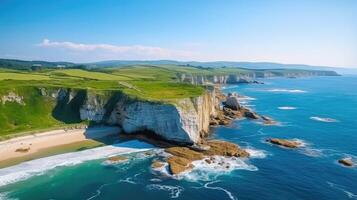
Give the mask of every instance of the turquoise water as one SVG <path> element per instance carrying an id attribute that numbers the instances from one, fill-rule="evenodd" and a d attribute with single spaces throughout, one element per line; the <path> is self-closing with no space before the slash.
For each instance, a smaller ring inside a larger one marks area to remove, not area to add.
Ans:
<path id="1" fill-rule="evenodd" d="M 0 187 L 0 199 L 138 199 L 155 200 L 172 198 L 181 199 L 205 199 L 216 200 L 233 199 L 256 200 L 261 199 L 276 200 L 307 199 L 316 200 L 357 199 L 357 169 L 342 167 L 336 161 L 343 157 L 351 157 L 356 161 L 357 149 L 357 77 L 318 77 L 316 78 L 288 79 L 266 79 L 264 85 L 249 85 L 229 86 L 223 91 L 228 92 L 238 92 L 251 98 L 242 102 L 258 112 L 270 116 L 280 122 L 280 126 L 265 126 L 250 120 L 235 121 L 230 127 L 220 127 L 214 128 L 212 137 L 231 141 L 251 150 L 253 158 L 235 163 L 236 170 L 225 172 L 208 168 L 202 166 L 178 180 L 167 177 L 150 169 L 151 161 L 157 157 L 141 153 L 131 154 L 131 162 L 114 165 L 103 165 L 103 159 L 82 162 L 75 165 L 58 167 L 28 179 Z M 275 137 L 301 140 L 306 145 L 298 150 L 285 149 L 265 143 L 265 138 Z M 323 122 L 327 118 L 331 118 L 330 122 Z"/>

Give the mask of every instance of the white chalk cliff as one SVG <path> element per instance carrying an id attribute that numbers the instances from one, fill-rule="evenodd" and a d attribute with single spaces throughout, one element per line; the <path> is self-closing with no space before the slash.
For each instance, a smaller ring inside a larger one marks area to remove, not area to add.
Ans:
<path id="1" fill-rule="evenodd" d="M 123 95 L 115 99 L 113 106 L 107 106 L 110 98 L 105 98 L 102 96 L 87 92 L 85 99 L 79 110 L 81 120 L 85 120 L 108 123 L 114 125 L 119 125 L 125 133 L 131 134 L 132 133 L 149 131 L 166 140 L 175 142 L 192 144 L 199 142 L 203 135 L 209 131 L 209 124 L 210 116 L 215 114 L 215 110 L 218 103 L 215 97 L 215 92 L 213 89 L 198 97 L 181 99 L 173 103 L 156 102 L 133 99 Z"/>

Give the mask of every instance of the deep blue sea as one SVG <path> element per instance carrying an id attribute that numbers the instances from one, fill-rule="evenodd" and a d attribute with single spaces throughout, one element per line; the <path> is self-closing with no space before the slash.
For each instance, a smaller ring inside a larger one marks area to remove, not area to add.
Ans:
<path id="1" fill-rule="evenodd" d="M 18 177 L 0 177 L 0 184 L 7 182 L 0 187 L 0 199 L 28 199 L 32 200 L 51 199 L 72 199 L 76 200 L 87 199 L 97 200 L 101 199 L 146 200 L 182 199 L 227 200 L 231 199 L 248 200 L 340 200 L 357 199 L 357 168 L 347 168 L 338 164 L 337 160 L 344 157 L 350 157 L 357 163 L 357 77 L 345 76 L 341 77 L 322 77 L 287 79 L 263 79 L 265 84 L 232 85 L 225 87 L 224 92 L 237 92 L 248 97 L 241 100 L 243 104 L 250 107 L 261 114 L 268 115 L 279 122 L 279 126 L 266 126 L 250 120 L 237 120 L 229 127 L 217 127 L 212 129 L 212 137 L 234 142 L 247 149 L 253 154 L 252 158 L 232 161 L 235 170 L 227 171 L 200 165 L 192 172 L 185 175 L 179 180 L 167 177 L 158 172 L 152 171 L 150 167 L 152 161 L 157 156 L 149 156 L 143 153 L 130 154 L 131 161 L 114 165 L 103 165 L 105 158 L 87 161 L 69 162 L 64 166 L 60 166 L 40 173 L 29 170 L 35 166 L 29 164 L 24 172 L 16 175 Z M 295 150 L 282 148 L 266 143 L 265 138 L 274 137 L 299 140 L 304 143 L 303 147 Z M 53 159 L 41 161 L 47 162 L 50 166 Z"/>

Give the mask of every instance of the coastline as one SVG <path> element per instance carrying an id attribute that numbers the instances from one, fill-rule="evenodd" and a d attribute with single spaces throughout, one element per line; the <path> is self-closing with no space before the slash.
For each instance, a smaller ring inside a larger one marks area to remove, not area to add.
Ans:
<path id="1" fill-rule="evenodd" d="M 78 151 L 105 145 L 106 144 L 115 138 L 119 138 L 120 129 L 117 127 L 103 126 L 105 127 L 97 127 L 85 129 L 85 128 L 70 130 L 61 129 L 57 130 L 48 131 L 40 133 L 18 137 L 3 141 L 0 142 L 0 168 L 11 166 L 26 161 L 44 157 L 64 153 Z"/>

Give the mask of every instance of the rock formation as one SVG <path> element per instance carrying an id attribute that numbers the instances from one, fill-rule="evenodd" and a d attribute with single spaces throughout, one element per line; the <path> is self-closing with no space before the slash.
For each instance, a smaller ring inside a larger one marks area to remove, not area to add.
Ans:
<path id="1" fill-rule="evenodd" d="M 352 167 L 354 164 L 351 158 L 343 158 L 337 161 L 339 162 L 339 163 L 343 165 L 348 167 Z"/>
<path id="2" fill-rule="evenodd" d="M 283 139 L 273 138 L 269 138 L 271 139 L 267 139 L 267 142 L 281 146 L 283 146 L 289 148 L 297 148 L 301 146 L 301 143 L 296 141 L 294 141 Z"/>
<path id="3" fill-rule="evenodd" d="M 224 106 L 233 110 L 237 110 L 236 111 L 240 109 L 241 107 L 239 103 L 239 101 L 238 96 L 231 93 L 230 92 L 226 98 L 225 102 L 223 102 Z"/>
<path id="4" fill-rule="evenodd" d="M 229 142 L 216 140 L 209 141 L 205 141 L 202 145 L 209 147 L 207 148 L 202 148 L 197 151 L 197 148 L 183 147 L 176 147 L 178 146 L 166 148 L 165 151 L 171 155 L 166 160 L 169 166 L 170 172 L 173 174 L 178 174 L 184 172 L 193 168 L 192 162 L 196 160 L 200 160 L 205 159 L 206 162 L 211 162 L 213 156 L 239 157 L 248 157 L 249 153 L 242 149 L 237 145 Z"/>

